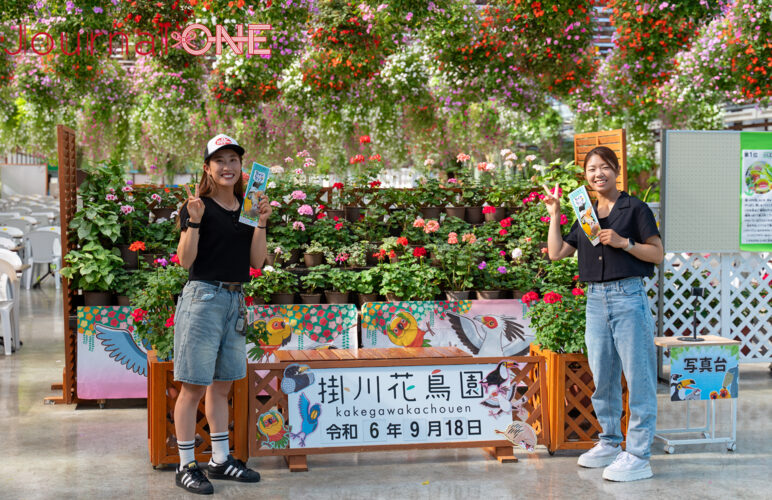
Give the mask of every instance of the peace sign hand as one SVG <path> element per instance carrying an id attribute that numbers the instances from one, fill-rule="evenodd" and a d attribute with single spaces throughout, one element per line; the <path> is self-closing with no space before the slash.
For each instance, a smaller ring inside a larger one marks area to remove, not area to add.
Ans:
<path id="1" fill-rule="evenodd" d="M 559 196 L 560 190 L 558 183 L 556 183 L 554 191 L 552 193 L 544 184 L 543 187 L 547 196 L 543 200 L 547 208 L 549 214 L 552 219 L 558 219 L 561 213 L 561 209 Z"/>
<path id="2" fill-rule="evenodd" d="M 202 200 L 199 196 L 199 188 L 197 184 L 195 187 L 195 197 L 191 192 L 187 184 L 185 184 L 184 187 L 188 196 L 187 205 L 187 209 L 190 216 L 190 222 L 199 223 L 203 216 L 205 210 L 205 206 Z"/>

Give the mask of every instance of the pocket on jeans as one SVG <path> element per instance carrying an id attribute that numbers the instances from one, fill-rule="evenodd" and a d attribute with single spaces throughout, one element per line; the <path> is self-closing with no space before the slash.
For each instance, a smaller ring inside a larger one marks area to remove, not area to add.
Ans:
<path id="1" fill-rule="evenodd" d="M 209 302 L 213 300 L 218 290 L 213 290 L 206 288 L 202 289 L 196 289 L 193 295 L 191 302 L 194 303 L 202 303 Z"/>
<path id="2" fill-rule="evenodd" d="M 634 296 L 638 295 L 642 293 L 643 287 L 640 281 L 631 281 L 627 282 L 621 282 L 620 285 L 621 292 L 626 296 Z"/>

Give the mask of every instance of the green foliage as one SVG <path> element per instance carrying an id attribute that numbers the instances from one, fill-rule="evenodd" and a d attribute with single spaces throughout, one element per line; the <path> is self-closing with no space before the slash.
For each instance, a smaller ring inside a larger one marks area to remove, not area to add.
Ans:
<path id="1" fill-rule="evenodd" d="M 70 222 L 69 228 L 81 243 L 85 245 L 89 243 L 115 243 L 119 238 L 121 231 L 119 216 L 114 203 L 109 202 L 91 201 L 74 215 Z"/>
<path id="2" fill-rule="evenodd" d="M 252 278 L 249 282 L 244 284 L 244 293 L 246 296 L 259 297 L 268 303 L 271 299 L 272 295 L 278 293 L 293 293 L 297 291 L 298 287 L 298 277 L 293 273 L 278 267 L 266 266 L 262 269 L 261 275 Z"/>
<path id="3" fill-rule="evenodd" d="M 440 278 L 440 274 L 437 268 L 432 267 L 424 262 L 407 256 L 400 258 L 397 262 L 385 263 L 380 263 L 377 267 L 382 280 L 380 290 L 380 294 L 392 293 L 401 300 L 432 300 L 441 291 L 438 285 Z"/>
<path id="4" fill-rule="evenodd" d="M 330 278 L 331 266 L 324 264 L 311 269 L 308 274 L 300 277 L 300 280 L 303 290 L 310 294 L 319 292 L 327 289 L 330 282 Z"/>
<path id="5" fill-rule="evenodd" d="M 354 291 L 360 294 L 370 294 L 377 293 L 381 284 L 381 277 L 377 268 L 370 268 L 358 273 Z"/>
<path id="6" fill-rule="evenodd" d="M 586 298 L 583 294 L 578 296 L 570 295 L 565 295 L 553 303 L 547 303 L 543 299 L 531 303 L 527 308 L 526 316 L 532 320 L 530 326 L 535 332 L 535 341 L 543 347 L 559 353 L 572 353 L 587 352 L 584 338 L 586 321 L 585 314 Z M 552 291 L 544 295 L 547 299 Z"/>
<path id="7" fill-rule="evenodd" d="M 331 270 L 329 274 L 329 282 L 332 289 L 334 291 L 342 293 L 348 293 L 356 290 L 359 273 L 351 270 Z"/>
<path id="8" fill-rule="evenodd" d="M 85 291 L 105 292 L 113 290 L 114 284 L 123 267 L 123 261 L 118 255 L 117 249 L 113 251 L 107 250 L 95 241 L 89 241 L 79 250 L 71 250 L 65 256 L 66 265 L 61 271 L 62 276 L 73 281 L 73 288 L 79 288 Z"/>

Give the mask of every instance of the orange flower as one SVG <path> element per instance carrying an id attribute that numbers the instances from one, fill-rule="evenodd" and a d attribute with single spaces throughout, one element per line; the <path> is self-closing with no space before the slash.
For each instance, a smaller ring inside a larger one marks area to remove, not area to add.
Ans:
<path id="1" fill-rule="evenodd" d="M 142 251 L 146 250 L 146 247 L 144 242 L 140 241 L 135 241 L 129 246 L 129 250 L 133 252 L 136 252 L 142 250 Z"/>
<path id="2" fill-rule="evenodd" d="M 403 246 L 407 246 L 409 244 L 407 238 L 403 236 L 404 237 L 400 237 L 397 239 L 397 243 Z"/>

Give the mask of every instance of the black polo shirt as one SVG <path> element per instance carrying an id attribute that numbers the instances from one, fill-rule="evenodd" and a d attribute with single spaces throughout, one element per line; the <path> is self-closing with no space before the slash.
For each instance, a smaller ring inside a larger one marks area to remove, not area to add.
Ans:
<path id="1" fill-rule="evenodd" d="M 211 280 L 235 282 L 247 282 L 251 279 L 249 275 L 251 242 L 254 231 L 254 227 L 239 222 L 240 208 L 233 211 L 226 210 L 210 198 L 201 196 L 205 208 L 199 231 L 199 239 L 196 257 L 189 270 L 189 280 Z M 187 230 L 187 223 L 190 217 L 185 203 L 179 212 L 181 231 Z"/>
<path id="2" fill-rule="evenodd" d="M 596 247 L 591 244 L 576 220 L 568 234 L 562 240 L 578 250 L 579 280 L 585 282 L 603 282 L 638 276 L 643 277 L 652 276 L 655 264 L 642 261 L 623 249 L 619 249 L 599 243 Z M 623 238 L 633 238 L 636 244 L 643 243 L 652 236 L 659 236 L 655 218 L 650 208 L 640 200 L 622 191 L 607 217 L 599 219 L 601 229 L 612 229 Z M 597 214 L 597 202 L 594 206 Z"/>

